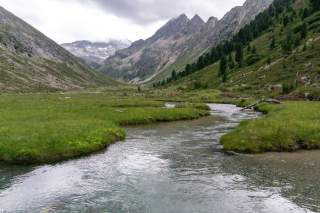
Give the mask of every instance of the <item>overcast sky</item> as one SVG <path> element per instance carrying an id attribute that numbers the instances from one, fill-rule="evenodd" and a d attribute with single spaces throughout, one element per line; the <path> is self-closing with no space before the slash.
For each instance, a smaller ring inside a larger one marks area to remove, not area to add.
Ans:
<path id="1" fill-rule="evenodd" d="M 111 38 L 120 39 L 128 39 L 132 41 L 142 38 L 144 39 L 150 36 L 167 21 L 172 18 L 184 13 L 191 17 L 197 13 L 205 20 L 212 16 L 221 17 L 234 6 L 242 5 L 245 0 L 0 0 L 0 5 L 26 21 L 54 40 L 59 43 L 70 42 L 77 40 L 106 41 Z"/>

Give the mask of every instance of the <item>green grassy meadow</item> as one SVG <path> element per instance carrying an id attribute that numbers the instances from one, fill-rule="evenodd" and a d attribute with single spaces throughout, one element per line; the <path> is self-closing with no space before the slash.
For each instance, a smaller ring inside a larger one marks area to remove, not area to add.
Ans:
<path id="1" fill-rule="evenodd" d="M 274 151 L 280 152 L 287 151 L 296 151 L 302 149 L 320 149 L 320 102 L 300 102 L 286 102 L 280 105 L 262 104 L 257 107 L 257 110 L 266 113 L 266 115 L 255 120 L 242 122 L 234 131 L 222 137 L 221 143 L 222 143 L 226 151 L 234 151 L 244 153 L 258 153 Z"/>
<path id="2" fill-rule="evenodd" d="M 182 120 L 199 118 L 208 114 L 207 110 L 189 105 L 180 108 L 170 109 L 163 108 L 165 102 L 156 101 L 142 97 L 131 95 L 114 95 L 114 92 L 99 93 L 35 94 L 16 94 L 0 95 L 0 160 L 5 162 L 19 164 L 32 164 L 49 163 L 80 156 L 92 153 L 103 149 L 114 142 L 125 138 L 125 130 L 120 126 L 129 125 L 145 124 L 154 122 Z"/>

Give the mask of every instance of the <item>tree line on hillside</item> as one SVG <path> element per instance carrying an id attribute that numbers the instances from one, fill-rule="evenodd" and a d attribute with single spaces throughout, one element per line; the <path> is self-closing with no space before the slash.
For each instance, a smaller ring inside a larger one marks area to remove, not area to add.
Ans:
<path id="1" fill-rule="evenodd" d="M 304 19 L 311 15 L 313 13 L 320 10 L 320 0 L 309 0 L 312 8 L 303 8 L 298 15 L 293 9 L 292 6 L 295 0 L 275 0 L 267 10 L 257 15 L 255 19 L 240 30 L 238 33 L 234 35 L 232 39 L 225 41 L 214 47 L 208 52 L 200 56 L 197 61 L 191 64 L 187 64 L 184 70 L 180 72 L 173 70 L 170 77 L 153 85 L 155 88 L 177 80 L 200 70 L 215 63 L 220 61 L 219 75 L 222 79 L 222 81 L 226 81 L 227 77 L 226 72 L 228 68 L 232 69 L 236 67 L 242 68 L 246 63 L 244 62 L 245 58 L 245 53 L 244 49 L 247 48 L 247 52 L 251 53 L 251 58 L 248 59 L 247 64 L 250 65 L 258 59 L 259 55 L 256 54 L 257 50 L 256 47 L 251 47 L 249 43 L 261 36 L 264 32 L 274 25 L 274 20 L 281 22 L 284 28 L 298 16 Z M 296 28 L 294 33 L 289 29 L 281 46 L 285 54 L 289 52 L 296 46 L 299 45 L 301 40 L 307 37 L 308 27 L 306 23 Z M 276 47 L 276 38 L 273 37 L 269 47 L 272 49 Z M 287 11 L 291 11 L 290 15 L 283 15 Z M 297 37 L 293 34 L 299 32 L 299 36 Z"/>

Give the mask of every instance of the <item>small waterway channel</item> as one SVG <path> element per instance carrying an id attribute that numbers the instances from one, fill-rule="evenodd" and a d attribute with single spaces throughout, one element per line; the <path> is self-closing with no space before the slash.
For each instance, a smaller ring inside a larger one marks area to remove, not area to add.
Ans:
<path id="1" fill-rule="evenodd" d="M 232 105 L 211 104 L 212 116 L 193 121 L 176 122 L 134 127 L 127 128 L 127 139 L 123 142 L 116 143 L 103 152 L 83 158 L 64 162 L 58 164 L 34 167 L 0 166 L 0 212 L 92 212 L 141 213 L 145 212 L 156 213 L 205 213 L 209 212 L 226 213 L 244 213 L 259 212 L 263 213 L 310 212 L 320 212 L 320 151 L 294 153 L 232 156 L 223 153 L 219 144 L 219 138 L 228 131 L 232 130 L 241 120 L 257 118 L 258 114 L 252 111 L 243 111 Z"/>

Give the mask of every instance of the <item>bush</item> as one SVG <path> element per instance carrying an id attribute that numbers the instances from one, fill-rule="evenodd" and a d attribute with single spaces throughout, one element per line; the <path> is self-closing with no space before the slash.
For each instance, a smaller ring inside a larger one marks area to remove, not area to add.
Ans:
<path id="1" fill-rule="evenodd" d="M 283 92 L 281 93 L 286 94 L 290 93 L 296 89 L 296 83 L 295 82 L 293 83 L 287 83 L 283 84 Z"/>
<path id="2" fill-rule="evenodd" d="M 246 64 L 250 66 L 256 63 L 262 59 L 263 59 L 263 56 L 258 54 L 251 54 L 247 56 L 246 60 Z"/>

